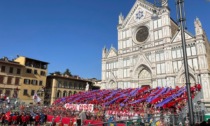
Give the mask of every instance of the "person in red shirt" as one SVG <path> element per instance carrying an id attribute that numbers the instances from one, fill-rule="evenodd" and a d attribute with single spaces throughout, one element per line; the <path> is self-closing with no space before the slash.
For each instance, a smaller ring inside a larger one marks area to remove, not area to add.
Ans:
<path id="1" fill-rule="evenodd" d="M 17 118 L 18 120 L 17 113 L 16 111 L 12 117 L 12 124 L 16 125 L 17 123 Z"/>
<path id="2" fill-rule="evenodd" d="M 26 123 L 29 124 L 30 124 L 30 119 L 31 117 L 29 113 L 27 113 L 26 116 Z"/>
<path id="3" fill-rule="evenodd" d="M 10 126 L 12 123 L 12 115 L 9 115 L 8 118 L 8 125 Z"/>
<path id="4" fill-rule="evenodd" d="M 40 117 L 41 116 L 37 113 L 36 112 L 35 121 L 35 126 L 39 125 Z"/>
<path id="5" fill-rule="evenodd" d="M 26 114 L 24 112 L 21 116 L 22 125 L 20 126 L 27 126 L 27 121 L 26 123 L 27 119 Z"/>

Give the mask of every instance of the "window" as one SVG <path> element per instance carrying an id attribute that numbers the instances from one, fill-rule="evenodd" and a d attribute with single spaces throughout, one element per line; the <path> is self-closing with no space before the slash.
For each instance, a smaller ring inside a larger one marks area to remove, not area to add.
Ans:
<path id="1" fill-rule="evenodd" d="M 15 78 L 15 85 L 19 85 L 19 82 L 20 78 Z"/>
<path id="2" fill-rule="evenodd" d="M 29 90 L 25 89 L 24 88 L 23 95 L 28 95 L 28 91 Z"/>
<path id="3" fill-rule="evenodd" d="M 28 79 L 24 79 L 24 84 L 30 84 L 30 80 Z"/>
<path id="4" fill-rule="evenodd" d="M 109 72 L 106 72 L 106 78 L 109 78 L 111 73 L 112 72 L 107 71 Z"/>
<path id="5" fill-rule="evenodd" d="M 5 94 L 6 96 L 10 96 L 10 90 L 6 90 Z"/>
<path id="6" fill-rule="evenodd" d="M 131 47 L 131 42 L 128 38 L 128 40 L 122 41 L 122 48 L 126 48 Z"/>
<path id="7" fill-rule="evenodd" d="M 162 74 L 166 73 L 165 67 L 165 63 L 160 63 L 162 64 L 157 64 L 157 74 Z"/>
<path id="8" fill-rule="evenodd" d="M 67 96 L 67 92 L 65 90 L 63 93 L 63 97 L 66 97 Z"/>
<path id="9" fill-rule="evenodd" d="M 157 52 L 156 55 L 156 61 L 161 61 L 165 60 L 165 57 L 164 52 Z"/>
<path id="10" fill-rule="evenodd" d="M 21 69 L 18 68 L 17 70 L 17 74 L 20 74 L 21 73 Z"/>
<path id="11" fill-rule="evenodd" d="M 106 64 L 106 68 L 107 70 L 111 69 L 115 69 L 116 67 L 116 60 L 115 62 L 111 62 Z"/>
<path id="12" fill-rule="evenodd" d="M 37 80 L 31 80 L 31 84 L 36 85 L 37 85 Z"/>
<path id="13" fill-rule="evenodd" d="M 178 72 L 181 68 L 182 64 L 182 61 L 174 61 L 173 64 L 173 68 L 174 72 Z"/>
<path id="14" fill-rule="evenodd" d="M 79 84 L 77 83 L 74 84 L 75 88 L 75 89 L 79 89 Z"/>
<path id="15" fill-rule="evenodd" d="M 161 27 L 162 25 L 161 19 L 157 19 L 159 20 L 154 20 L 154 29 Z"/>
<path id="16" fill-rule="evenodd" d="M 61 95 L 61 91 L 59 89 L 57 93 L 57 97 L 58 99 Z"/>
<path id="17" fill-rule="evenodd" d="M 26 69 L 26 73 L 32 73 L 32 69 Z"/>
<path id="18" fill-rule="evenodd" d="M 191 56 L 191 48 L 189 47 L 187 47 L 187 56 Z"/>
<path id="19" fill-rule="evenodd" d="M 39 85 L 41 86 L 42 85 L 42 81 L 39 81 Z"/>
<path id="20" fill-rule="evenodd" d="M 191 49 L 192 55 L 196 55 L 197 54 L 195 46 L 192 46 Z"/>
<path id="21" fill-rule="evenodd" d="M 31 95 L 32 97 L 35 93 L 35 90 L 31 90 Z"/>
<path id="22" fill-rule="evenodd" d="M 69 81 L 70 88 L 73 89 L 74 89 L 74 83 L 70 82 Z"/>
<path id="23" fill-rule="evenodd" d="M 174 59 L 183 57 L 182 47 L 181 49 L 181 47 L 177 47 L 177 48 L 172 49 L 172 58 Z"/>
<path id="24" fill-rule="evenodd" d="M 193 68 L 197 70 L 198 68 L 198 63 L 197 58 L 194 58 L 193 61 Z"/>
<path id="25" fill-rule="evenodd" d="M 130 60 L 128 59 L 124 59 L 123 62 L 123 66 L 126 67 L 130 65 Z"/>
<path id="26" fill-rule="evenodd" d="M 4 82 L 4 76 L 0 75 L 0 84 L 3 84 Z"/>
<path id="27" fill-rule="evenodd" d="M 13 67 L 10 67 L 9 72 L 9 73 L 13 73 Z"/>
<path id="28" fill-rule="evenodd" d="M 45 76 L 47 74 L 43 71 L 41 71 L 40 75 Z"/>
<path id="29" fill-rule="evenodd" d="M 70 92 L 69 90 L 69 96 L 73 95 L 72 94 L 71 90 Z"/>
<path id="30" fill-rule="evenodd" d="M 68 85 L 66 81 L 64 81 L 64 87 L 67 88 L 68 88 Z"/>
<path id="31" fill-rule="evenodd" d="M 128 69 L 124 69 L 123 72 L 123 77 L 129 77 L 129 69 L 127 68 Z"/>
<path id="32" fill-rule="evenodd" d="M 12 77 L 9 77 L 8 75 L 7 84 L 12 84 Z"/>
<path id="33" fill-rule="evenodd" d="M 37 70 L 34 70 L 34 74 L 37 74 Z"/>
<path id="34" fill-rule="evenodd" d="M 58 88 L 61 88 L 61 81 L 58 81 Z"/>
<path id="35" fill-rule="evenodd" d="M 5 66 L 1 66 L 1 72 L 5 72 Z"/>
<path id="36" fill-rule="evenodd" d="M 47 69 L 47 64 L 43 65 L 41 65 L 42 70 L 43 69 Z"/>
<path id="37" fill-rule="evenodd" d="M 163 36 L 162 34 L 162 30 L 158 30 L 154 32 L 154 39 L 157 40 L 162 38 Z"/>

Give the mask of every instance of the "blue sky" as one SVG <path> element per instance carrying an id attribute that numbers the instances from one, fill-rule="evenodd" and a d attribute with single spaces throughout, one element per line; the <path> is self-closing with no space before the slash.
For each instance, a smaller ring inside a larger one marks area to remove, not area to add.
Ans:
<path id="1" fill-rule="evenodd" d="M 135 2 L 135 0 L 1 0 L 0 3 L 0 57 L 6 56 L 10 59 L 16 58 L 16 55 L 21 55 L 36 59 L 42 60 L 50 63 L 49 66 L 49 72 L 59 71 L 63 72 L 67 68 L 69 68 L 73 75 L 78 75 L 84 78 L 91 78 L 93 77 L 101 79 L 101 62 L 102 48 L 106 45 L 109 49 L 111 45 L 117 48 L 117 31 L 118 15 L 122 12 L 125 17 Z M 189 31 L 194 34 L 194 27 L 193 22 L 196 16 L 199 17 L 207 34 L 210 39 L 210 1 L 206 0 L 190 0 L 185 1 L 185 5 L 187 20 L 187 26 Z M 174 0 L 170 0 L 171 15 L 176 20 L 175 9 L 175 5 Z"/>

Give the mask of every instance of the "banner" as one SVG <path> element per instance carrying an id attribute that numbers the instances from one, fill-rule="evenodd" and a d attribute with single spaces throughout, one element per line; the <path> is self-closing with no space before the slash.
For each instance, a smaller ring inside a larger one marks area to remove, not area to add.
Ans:
<path id="1" fill-rule="evenodd" d="M 79 111 L 85 111 L 92 112 L 94 107 L 94 105 L 92 104 L 71 104 L 67 103 L 63 106 L 67 109 L 69 109 Z"/>

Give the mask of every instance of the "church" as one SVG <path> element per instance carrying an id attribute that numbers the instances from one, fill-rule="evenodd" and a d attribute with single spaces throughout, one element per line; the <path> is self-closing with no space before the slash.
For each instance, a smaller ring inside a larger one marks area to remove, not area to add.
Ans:
<path id="1" fill-rule="evenodd" d="M 145 0 L 136 0 L 136 1 L 128 14 L 125 18 L 121 13 L 119 16 L 119 20 L 117 28 L 118 30 L 118 49 L 112 47 L 108 49 L 104 47 L 102 50 L 102 82 L 101 80 L 102 89 L 115 89 L 119 88 L 123 89 L 130 88 L 136 88 L 144 86 L 157 87 L 168 87 L 185 86 L 185 79 L 183 59 L 183 55 L 181 37 L 179 26 L 170 16 L 170 12 L 167 2 L 163 3 L 161 7 L 157 7 Z M 189 72 L 191 85 L 198 84 L 198 83 L 202 85 L 202 89 L 204 93 L 204 99 L 208 99 L 210 101 L 210 46 L 201 22 L 198 18 L 195 18 L 194 23 L 195 35 L 191 34 L 189 31 L 185 30 L 186 48 L 188 59 Z M 157 14 L 158 18 L 153 18 L 155 11 Z"/>

